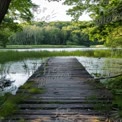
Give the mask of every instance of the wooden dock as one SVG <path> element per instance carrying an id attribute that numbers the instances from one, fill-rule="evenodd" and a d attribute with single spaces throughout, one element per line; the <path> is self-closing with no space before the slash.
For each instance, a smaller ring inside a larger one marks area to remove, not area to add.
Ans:
<path id="1" fill-rule="evenodd" d="M 30 93 L 26 92 L 23 94 L 29 94 L 30 96 L 29 98 L 24 100 L 18 104 L 19 109 L 13 116 L 6 118 L 11 122 L 17 122 L 20 120 L 31 122 L 105 122 L 107 118 L 109 115 L 109 111 L 107 110 L 111 104 L 111 96 L 109 92 L 99 83 L 94 83 L 93 79 L 89 73 L 86 70 L 78 61 L 76 58 L 62 58 L 58 57 L 56 58 L 51 58 L 38 69 L 29 80 L 27 83 L 31 81 L 32 82 L 34 82 L 33 88 L 39 88 L 37 89 L 43 88 L 45 92 L 43 93 Z M 23 92 L 23 88 L 20 88 L 18 92 L 19 93 Z"/>

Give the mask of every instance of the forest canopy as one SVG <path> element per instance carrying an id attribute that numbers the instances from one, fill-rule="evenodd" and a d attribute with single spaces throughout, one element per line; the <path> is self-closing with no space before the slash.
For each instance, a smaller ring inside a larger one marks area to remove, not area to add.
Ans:
<path id="1" fill-rule="evenodd" d="M 31 13 L 31 9 L 33 8 L 37 8 L 38 6 L 34 4 L 31 0 L 0 0 L 0 23 L 2 19 L 3 20 L 2 24 L 0 26 L 0 45 L 6 48 L 6 44 L 28 44 L 33 42 L 33 44 L 48 44 L 61 44 L 74 44 L 90 46 L 91 44 L 98 43 L 103 44 L 103 41 L 106 46 L 116 47 L 121 46 L 122 46 L 122 0 L 69 0 L 65 0 L 64 3 L 65 4 L 73 7 L 67 11 L 67 14 L 73 16 L 73 20 L 77 22 L 76 23 L 72 25 L 72 23 L 66 26 L 62 25 L 63 21 L 62 23 L 54 22 L 55 24 L 51 26 L 51 23 L 47 24 L 46 22 L 46 26 L 40 26 L 39 23 L 44 23 L 42 22 L 32 22 L 33 14 Z M 88 13 L 93 20 L 85 23 L 84 24 L 83 26 L 82 22 L 77 23 L 78 19 L 84 12 Z M 18 19 L 22 23 L 20 24 L 17 23 Z M 20 40 L 20 35 L 24 35 L 24 36 Z M 48 42 L 47 39 L 47 35 L 50 37 Z M 59 27 L 55 26 L 53 26 L 58 23 Z M 75 29 L 72 27 L 71 26 L 75 26 Z M 29 28 L 28 34 L 26 33 Z M 28 25 L 26 24 L 24 25 L 27 21 Z M 53 34 L 57 34 L 54 37 Z M 4 17 L 5 13 L 7 15 Z M 27 38 L 25 35 L 28 35 Z M 39 40 L 40 38 L 40 41 L 36 41 Z"/>
<path id="2" fill-rule="evenodd" d="M 21 29 L 23 28 L 17 23 L 17 21 L 24 22 L 28 22 L 26 21 L 30 22 L 33 16 L 32 11 L 31 13 L 31 8 L 39 7 L 33 3 L 32 2 L 31 0 L 0 0 L 0 45 L 4 47 L 6 47 L 7 42 L 8 44 L 8 39 L 11 34 L 15 33 Z"/>
<path id="3" fill-rule="evenodd" d="M 83 12 L 89 13 L 90 16 L 93 20 L 94 26 L 85 29 L 87 29 L 86 31 L 89 33 L 90 39 L 94 40 L 96 39 L 100 41 L 105 41 L 106 45 L 109 46 L 114 47 L 118 46 L 122 46 L 122 0 L 65 0 L 64 4 L 71 6 L 74 6 L 70 9 L 69 9 L 67 13 L 72 16 L 73 16 L 74 20 L 76 20 L 77 21 L 79 17 L 83 14 Z"/>
<path id="4" fill-rule="evenodd" d="M 10 41 L 9 44 L 20 45 L 35 45 L 39 44 L 58 45 L 80 45 L 89 47 L 90 45 L 99 44 L 103 44 L 103 41 L 102 43 L 97 41 L 98 40 L 94 41 L 95 42 L 89 40 L 89 38 L 88 34 L 84 33 L 83 30 L 85 27 L 89 26 L 89 22 L 52 22 L 48 23 L 44 22 L 34 22 L 30 25 L 31 24 L 24 25 L 26 24 L 21 25 L 23 26 L 23 30 L 12 35 L 9 38 Z"/>

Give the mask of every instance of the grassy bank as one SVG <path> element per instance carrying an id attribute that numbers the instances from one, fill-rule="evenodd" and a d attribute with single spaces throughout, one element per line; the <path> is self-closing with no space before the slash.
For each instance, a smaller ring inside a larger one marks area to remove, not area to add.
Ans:
<path id="1" fill-rule="evenodd" d="M 14 51 L 7 51 L 3 52 L 5 51 L 0 52 L 0 63 L 4 63 L 10 61 L 16 61 L 25 59 L 30 58 L 41 58 L 46 57 L 61 56 L 80 56 L 95 57 L 99 57 L 97 58 L 104 57 L 110 57 L 121 58 L 122 56 L 122 50 L 117 50 L 113 52 L 110 51 L 112 50 L 90 50 L 86 51 L 71 51 L 73 52 L 61 51 L 57 52 L 55 51 L 51 52 L 47 51 L 41 51 L 37 52 L 33 51 L 26 51 L 22 52 Z"/>
<path id="2" fill-rule="evenodd" d="M 105 86 L 110 90 L 111 90 L 111 92 L 113 95 L 113 99 L 112 103 L 113 107 L 113 111 L 111 116 L 112 122 L 116 121 L 117 122 L 121 122 L 122 120 L 122 76 L 118 76 L 120 77 L 114 77 L 116 78 L 109 79 L 105 82 L 104 83 Z"/>
<path id="3" fill-rule="evenodd" d="M 21 101 L 25 100 L 31 97 L 32 94 L 36 94 L 37 93 L 41 94 L 45 92 L 45 89 L 41 88 L 37 88 L 33 87 L 34 83 L 34 81 L 29 81 L 27 82 L 22 86 L 19 88 L 23 90 L 22 92 L 15 94 L 17 95 L 13 95 L 9 93 L 8 93 L 3 96 L 0 96 L 0 122 L 3 120 L 4 122 L 5 117 L 7 117 L 14 114 L 17 110 L 19 110 L 18 106 L 16 105 L 22 102 Z"/>
<path id="4" fill-rule="evenodd" d="M 5 48 L 9 49 L 26 49 L 39 48 L 83 48 L 86 46 L 74 45 L 6 45 L 8 46 Z M 3 47 L 0 47 L 0 49 L 3 49 Z"/>

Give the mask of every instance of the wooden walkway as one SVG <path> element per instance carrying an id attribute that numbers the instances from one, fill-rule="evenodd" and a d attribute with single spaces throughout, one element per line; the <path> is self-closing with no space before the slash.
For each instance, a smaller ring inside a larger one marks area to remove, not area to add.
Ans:
<path id="1" fill-rule="evenodd" d="M 110 98 L 111 100 L 110 95 L 106 89 L 101 85 L 92 81 L 93 78 L 90 75 L 85 69 L 78 61 L 76 58 L 60 58 L 56 57 L 58 58 L 51 58 L 37 70 L 29 80 L 27 83 L 31 81 L 34 82 L 33 88 L 39 88 L 37 89 L 44 88 L 45 92 L 41 94 L 41 93 L 30 94 L 30 93 L 26 92 L 23 94 L 29 94 L 32 96 L 18 104 L 19 110 L 12 116 L 7 118 L 12 122 L 20 120 L 24 120 L 30 122 L 105 122 L 106 119 L 109 114 L 109 110 L 105 110 L 111 105 Z M 23 91 L 22 87 L 18 92 L 19 93 L 23 92 Z"/>

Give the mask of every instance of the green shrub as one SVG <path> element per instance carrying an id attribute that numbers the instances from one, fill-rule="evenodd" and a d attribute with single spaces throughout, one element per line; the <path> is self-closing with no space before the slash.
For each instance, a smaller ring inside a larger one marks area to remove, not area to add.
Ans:
<path id="1" fill-rule="evenodd" d="M 114 78 L 105 82 L 106 87 L 110 89 L 112 91 L 113 95 L 113 103 L 112 101 L 114 111 L 113 112 L 112 116 L 114 117 L 111 117 L 115 120 L 122 120 L 122 76 L 120 76 L 115 78 Z"/>

